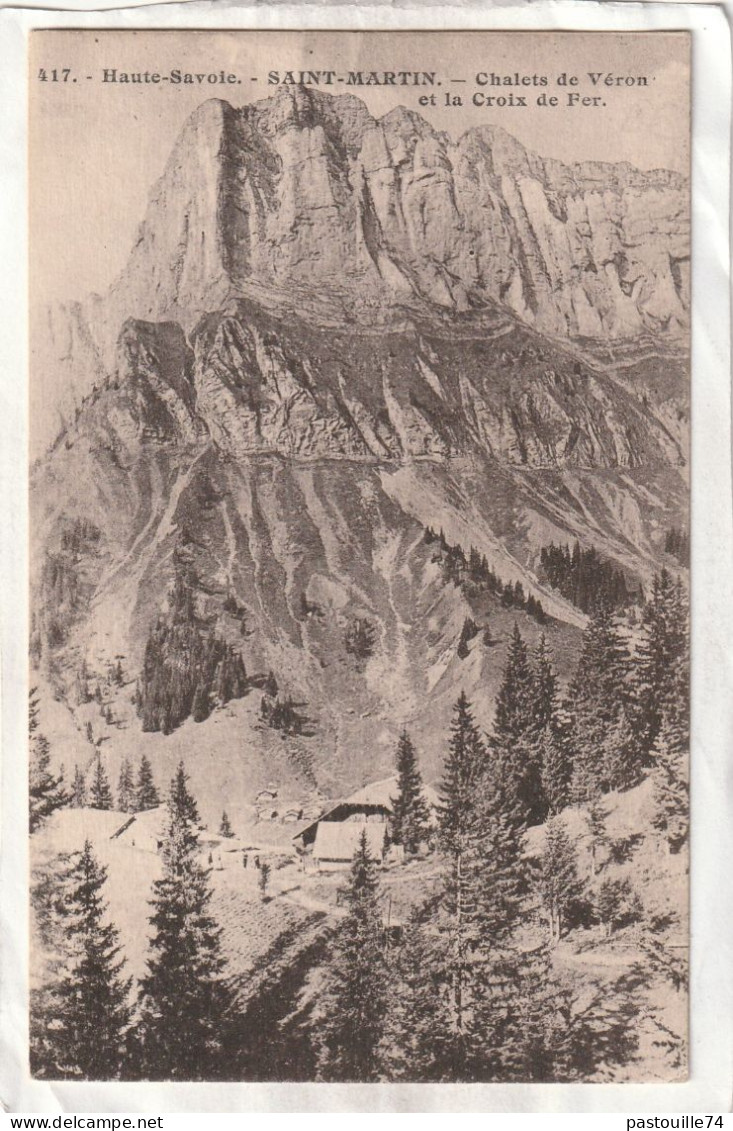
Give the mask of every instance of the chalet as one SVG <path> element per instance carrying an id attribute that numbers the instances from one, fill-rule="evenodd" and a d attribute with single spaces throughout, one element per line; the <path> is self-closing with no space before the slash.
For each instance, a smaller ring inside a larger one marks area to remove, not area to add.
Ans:
<path id="1" fill-rule="evenodd" d="M 393 797 L 397 795 L 398 785 L 396 775 L 368 784 L 346 798 L 334 803 L 317 818 L 306 825 L 292 838 L 302 851 L 311 853 L 320 870 L 331 870 L 349 866 L 362 833 L 366 831 L 367 841 L 371 854 L 381 861 L 384 857 L 388 843 L 389 822 L 393 812 Z M 424 787 L 424 795 L 433 811 L 439 801 L 436 792 L 429 787 Z"/>

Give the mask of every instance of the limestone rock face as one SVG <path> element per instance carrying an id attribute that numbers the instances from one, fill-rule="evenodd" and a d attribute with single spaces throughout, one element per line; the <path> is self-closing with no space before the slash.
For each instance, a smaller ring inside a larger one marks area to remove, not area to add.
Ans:
<path id="1" fill-rule="evenodd" d="M 455 142 L 410 112 L 399 108 L 377 122 L 357 98 L 329 96 L 299 88 L 238 110 L 216 99 L 206 103 L 189 120 L 154 191 L 135 249 L 113 296 L 141 318 L 194 317 L 215 307 L 222 295 L 250 283 L 266 287 L 333 288 L 356 313 L 409 300 L 455 310 L 497 300 L 540 330 L 573 337 L 626 337 L 642 330 L 679 331 L 686 327 L 689 301 L 687 271 L 689 229 L 686 181 L 667 171 L 643 173 L 627 165 L 589 163 L 567 166 L 532 155 L 500 127 L 474 127 Z"/>
<path id="2" fill-rule="evenodd" d="M 38 434 L 45 443 L 98 380 L 115 369 L 120 326 L 128 319 L 177 323 L 188 338 L 204 318 L 241 295 L 328 324 L 395 325 L 406 315 L 441 318 L 498 307 L 541 333 L 579 340 L 627 340 L 643 333 L 673 341 L 687 330 L 689 302 L 687 183 L 670 171 L 641 172 L 626 165 L 587 163 L 569 166 L 535 156 L 499 127 L 474 127 L 455 142 L 403 107 L 376 121 L 359 99 L 294 88 L 237 110 L 216 98 L 201 105 L 184 126 L 151 199 L 126 267 L 107 295 L 91 306 L 58 310 L 39 325 L 39 371 L 48 381 Z M 303 419 L 311 443 L 332 446 L 335 437 L 324 421 L 344 411 L 364 423 L 357 448 L 395 444 L 365 413 L 346 383 L 331 405 L 309 403 L 307 389 L 278 384 L 279 410 L 260 402 L 255 386 L 230 375 L 215 396 L 250 406 L 251 420 L 239 419 L 238 432 L 280 446 L 283 416 Z M 247 366 L 267 349 L 250 335 L 232 345 Z M 413 405 L 402 422 L 419 445 L 426 429 Z M 214 394 L 210 369 L 198 377 L 204 402 Z M 380 376 L 385 399 L 400 395 Z"/>
<path id="3" fill-rule="evenodd" d="M 252 302 L 232 299 L 225 309 L 202 319 L 187 339 L 178 324 L 127 320 L 119 337 L 114 385 L 122 394 L 110 403 L 126 406 L 135 437 L 187 443 L 209 437 L 220 452 L 236 461 L 263 454 L 302 459 L 339 458 L 373 463 L 487 456 L 504 465 L 535 468 L 625 468 L 676 465 L 683 461 L 683 445 L 670 427 L 606 375 L 581 364 L 575 355 L 541 339 L 514 321 L 495 322 L 492 332 L 471 332 L 471 322 L 459 333 L 419 322 L 394 332 L 314 327 L 291 315 L 286 319 L 268 314 Z"/>

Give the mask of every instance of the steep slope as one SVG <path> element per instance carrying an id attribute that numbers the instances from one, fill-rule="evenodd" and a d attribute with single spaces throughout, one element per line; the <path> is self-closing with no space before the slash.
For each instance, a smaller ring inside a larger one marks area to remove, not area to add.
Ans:
<path id="1" fill-rule="evenodd" d="M 478 719 L 487 727 L 514 618 L 533 644 L 544 626 L 563 680 L 572 670 L 585 617 L 540 580 L 540 547 L 580 539 L 646 585 L 663 555 L 665 531 L 684 514 L 686 394 L 675 328 L 684 324 L 684 273 L 671 263 L 684 255 L 684 185 L 672 175 L 595 164 L 566 168 L 531 155 L 500 130 L 474 130 L 455 143 L 403 109 L 376 123 L 360 101 L 297 90 L 238 110 L 214 99 L 195 112 L 176 143 L 124 272 L 108 295 L 50 325 L 66 360 L 58 371 L 44 363 L 43 326 L 34 341 L 35 380 L 54 406 L 53 373 L 60 373 L 73 414 L 33 476 L 33 656 L 82 740 L 81 757 L 101 748 L 114 774 L 122 757 L 147 750 L 163 775 L 185 754 L 211 821 L 224 795 L 246 805 L 271 776 L 296 791 L 339 792 L 391 767 L 395 737 L 406 723 L 419 743 L 428 775 L 439 772 L 450 708 L 463 687 L 475 701 Z M 247 697 L 169 735 L 142 732 L 131 700 L 149 639 L 180 570 L 187 571 L 197 624 L 241 654 L 251 679 Z M 442 527 L 449 543 L 476 548 L 500 578 L 542 602 L 547 624 L 447 582 L 424 532 Z M 261 690 L 269 670 L 302 715 L 301 734 L 278 733 L 259 716 Z M 463 660 L 456 652 L 463 621 L 469 616 L 492 631 L 476 636 Z M 82 670 L 103 688 L 101 709 L 77 695 Z M 373 641 L 362 657 L 349 650 L 349 633 L 363 621 Z M 618 241 L 634 243 L 634 260 L 617 258 Z M 122 688 L 106 676 L 121 661 Z"/>
<path id="2" fill-rule="evenodd" d="M 531 642 L 542 629 L 526 613 L 503 610 L 495 598 L 477 607 L 444 578 L 424 535 L 427 526 L 442 527 L 449 541 L 478 548 L 499 575 L 540 599 L 550 620 L 545 627 L 563 675 L 571 670 L 584 617 L 537 579 L 540 546 L 581 538 L 646 582 L 681 503 L 678 447 L 633 398 L 559 348 L 510 323 L 499 339 L 423 325 L 388 334 L 320 330 L 238 301 L 230 310 L 203 320 L 188 342 L 178 326 L 127 321 L 119 335 L 117 368 L 33 477 L 37 609 L 34 644 L 75 713 L 79 730 L 101 726 L 113 773 L 121 756 L 147 747 L 160 767 L 191 751 L 213 724 L 186 724 L 184 736 L 142 735 L 129 696 L 110 687 L 105 695 L 116 721 L 108 728 L 74 702 L 75 679 L 83 660 L 92 680 L 100 680 L 121 655 L 131 685 L 142 667 L 144 647 L 182 563 L 194 578 L 199 615 L 241 651 L 249 674 L 274 672 L 283 691 L 304 705 L 309 734 L 281 741 L 280 778 L 333 792 L 390 767 L 396 735 L 404 723 L 413 728 L 430 774 L 439 772 L 450 709 L 462 686 L 475 698 L 479 717 L 488 727 L 507 640 L 516 616 Z M 255 758 L 240 768 L 248 779 L 241 800 L 269 780 L 258 758 L 272 761 L 271 736 L 258 719 L 259 694 L 233 709 Z M 368 619 L 375 631 L 374 653 L 362 662 L 347 652 L 346 633 L 358 617 Z M 475 640 L 464 661 L 455 652 L 464 618 L 472 614 L 491 626 L 491 645 Z M 59 586 L 69 529 L 83 520 L 96 533 L 68 564 L 73 583 Z M 211 741 L 229 774 L 228 723 Z"/>

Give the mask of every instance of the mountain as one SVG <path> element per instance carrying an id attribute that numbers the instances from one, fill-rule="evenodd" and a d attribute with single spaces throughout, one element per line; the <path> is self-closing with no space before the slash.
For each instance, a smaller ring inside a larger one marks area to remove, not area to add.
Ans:
<path id="1" fill-rule="evenodd" d="M 224 796 L 244 806 L 271 779 L 300 797 L 313 790 L 332 795 L 391 769 L 395 736 L 406 723 L 417 740 L 429 777 L 440 771 L 451 704 L 464 686 L 487 727 L 513 621 L 533 643 L 545 628 L 563 679 L 572 671 L 584 616 L 545 584 L 538 566 L 542 545 L 580 539 L 645 585 L 664 558 L 664 533 L 684 514 L 686 457 L 687 189 L 676 174 L 593 163 L 566 167 L 531 154 L 501 129 L 472 129 L 455 142 L 403 108 L 376 122 L 359 100 L 296 89 L 238 110 L 215 99 L 197 109 L 176 142 L 125 268 L 107 295 L 38 316 L 31 350 L 37 399 L 63 427 L 33 470 L 33 656 L 70 713 L 72 731 L 91 734 L 114 770 L 122 756 L 146 750 L 162 772 L 184 754 L 207 820 L 217 820 Z M 192 592 L 191 628 L 240 652 L 251 681 L 249 695 L 169 733 L 144 733 L 131 700 L 157 623 L 171 613 L 169 593 L 183 570 Z M 442 528 L 449 544 L 475 547 L 499 577 L 541 601 L 547 623 L 447 581 L 427 528 Z M 303 719 L 297 733 L 277 732 L 260 717 L 261 689 L 270 670 Z M 77 695 L 80 669 L 101 685 L 112 723 Z M 456 645 L 467 616 L 490 628 L 460 658 Z M 356 626 L 367 623 L 372 642 L 361 656 L 349 646 Z M 107 677 L 119 660 L 125 673 L 121 686 Z"/>
<path id="2" fill-rule="evenodd" d="M 662 170 L 644 173 L 625 165 L 586 163 L 568 166 L 530 154 L 500 127 L 472 128 L 454 141 L 402 106 L 376 121 L 359 99 L 296 88 L 280 90 L 273 98 L 236 109 L 221 100 L 206 101 L 187 122 L 155 187 L 125 270 L 106 296 L 89 304 L 38 312 L 33 336 L 34 366 L 46 377 L 35 441 L 41 445 L 58 432 L 59 411 L 65 420 L 113 362 L 119 328 L 125 319 L 178 322 L 188 334 L 205 314 L 221 309 L 232 295 L 247 295 L 327 323 L 397 324 L 405 311 L 434 315 L 477 310 L 495 303 L 545 334 L 581 339 L 625 340 L 646 332 L 676 341 L 687 331 L 689 311 L 688 185 L 682 176 Z"/>

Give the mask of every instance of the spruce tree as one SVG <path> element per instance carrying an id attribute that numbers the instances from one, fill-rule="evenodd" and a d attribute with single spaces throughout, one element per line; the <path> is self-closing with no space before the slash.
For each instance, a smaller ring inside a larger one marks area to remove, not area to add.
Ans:
<path id="1" fill-rule="evenodd" d="M 550 711 L 550 706 L 541 699 L 525 642 L 515 622 L 497 700 L 491 742 L 498 768 L 509 795 L 513 795 L 518 819 L 529 824 L 539 824 L 546 816 L 547 807 L 542 784 L 542 769 L 539 756 L 538 743 L 543 721 L 542 710 Z M 544 688 L 545 697 L 550 693 L 550 688 Z"/>
<path id="2" fill-rule="evenodd" d="M 567 911 L 573 902 L 579 898 L 582 888 L 577 869 L 576 851 L 560 818 L 554 818 L 547 824 L 545 845 L 541 859 L 540 891 L 548 914 L 550 939 L 552 944 L 556 944 L 560 941 Z"/>
<path id="3" fill-rule="evenodd" d="M 29 833 L 34 833 L 52 813 L 68 804 L 69 796 L 64 786 L 62 775 L 54 775 L 50 767 L 50 745 L 47 738 L 38 731 L 38 713 L 39 703 L 35 687 L 29 694 L 29 725 L 30 745 L 29 768 Z"/>
<path id="4" fill-rule="evenodd" d="M 85 806 L 87 801 L 85 775 L 82 769 L 77 765 L 74 766 L 74 776 L 72 780 L 71 795 L 71 799 L 70 803 L 73 807 L 80 808 Z"/>
<path id="5" fill-rule="evenodd" d="M 121 764 L 118 784 L 117 799 L 117 806 L 120 811 L 125 812 L 130 812 L 135 810 L 135 788 L 132 768 L 129 759 L 124 758 Z"/>
<path id="6" fill-rule="evenodd" d="M 62 776 L 53 774 L 50 768 L 50 745 L 44 735 L 38 733 L 33 739 L 29 767 L 29 828 L 31 833 L 35 832 L 52 813 L 68 804 L 70 796 L 65 789 Z"/>
<path id="7" fill-rule="evenodd" d="M 391 837 L 394 842 L 404 846 L 405 854 L 415 854 L 428 835 L 430 819 L 429 809 L 424 797 L 422 778 L 418 768 L 415 749 L 407 732 L 404 728 L 398 742 L 396 758 L 398 777 L 398 796 L 392 800 L 393 811 L 391 825 Z"/>
<path id="8" fill-rule="evenodd" d="M 607 838 L 605 822 L 608 812 L 600 801 L 596 800 L 589 807 L 587 813 L 588 828 L 590 839 L 591 875 L 595 876 L 599 870 L 598 861 L 599 850 L 607 843 Z"/>
<path id="9" fill-rule="evenodd" d="M 638 780 L 639 769 L 638 744 L 629 715 L 629 690 L 626 680 L 630 664 L 628 654 L 620 638 L 613 613 L 605 603 L 598 606 L 585 632 L 576 673 L 570 687 L 567 706 L 571 721 L 570 736 L 573 761 L 572 795 L 575 801 L 591 800 L 610 790 L 630 786 Z"/>
<path id="10" fill-rule="evenodd" d="M 90 804 L 92 808 L 103 810 L 111 810 L 113 806 L 113 797 L 108 777 L 99 754 L 96 759 L 90 790 Z"/>
<path id="11" fill-rule="evenodd" d="M 66 870 L 56 890 L 56 899 L 48 910 L 55 923 L 52 929 L 47 922 L 45 930 L 51 934 L 57 957 L 53 978 L 32 1001 L 33 1068 L 39 1075 L 90 1080 L 108 1080 L 118 1078 L 122 1070 L 131 1012 L 129 1001 L 131 980 L 123 977 L 124 961 L 121 957 L 117 929 L 109 923 L 107 906 L 103 893 L 107 872 L 95 857 L 88 840 L 82 851 Z"/>
<path id="12" fill-rule="evenodd" d="M 157 807 L 160 803 L 159 795 L 154 782 L 152 767 L 147 756 L 143 754 L 140 761 L 134 804 L 135 811 L 143 811 Z"/>
<path id="13" fill-rule="evenodd" d="M 520 825 L 516 818 L 515 802 L 502 780 L 488 769 L 486 754 L 464 693 L 456 704 L 440 797 L 441 846 L 444 859 L 444 872 L 434 924 L 442 943 L 433 949 L 435 965 L 430 974 L 441 987 L 442 1020 L 434 1035 L 435 1068 L 441 1078 L 466 1081 L 484 1079 L 492 979 L 489 972 L 496 968 L 520 912 L 522 879 Z"/>
<path id="14" fill-rule="evenodd" d="M 325 991 L 323 999 L 323 1016 L 318 1030 L 321 1043 L 320 1073 L 323 1079 L 332 1081 L 373 1082 L 380 1078 L 380 1048 L 387 1002 L 387 971 L 384 950 L 382 922 L 378 899 L 377 863 L 370 855 L 365 831 L 363 831 L 352 862 L 348 890 L 349 910 L 336 932 L 331 957 L 325 969 Z"/>
<path id="15" fill-rule="evenodd" d="M 536 692 L 535 707 L 537 763 L 540 770 L 540 794 L 543 803 L 535 808 L 535 817 L 557 814 L 569 803 L 570 782 L 572 775 L 572 758 L 568 734 L 568 721 L 561 710 L 558 702 L 556 679 L 551 654 L 544 635 L 542 633 L 534 657 L 534 667 Z"/>
<path id="16" fill-rule="evenodd" d="M 438 812 L 442 845 L 448 853 L 460 850 L 463 839 L 474 829 L 477 799 L 476 787 L 486 768 L 486 751 L 482 743 L 466 693 L 462 690 L 454 708 L 448 754 L 439 793 L 440 799 Z"/>
<path id="17" fill-rule="evenodd" d="M 446 939 L 429 915 L 417 908 L 405 926 L 402 941 L 393 958 L 390 968 L 389 989 L 379 1056 L 386 1075 L 392 1081 L 437 1082 L 450 1079 L 451 1068 L 450 1025 L 446 987 L 450 981 Z"/>
<path id="18" fill-rule="evenodd" d="M 652 749 L 666 713 L 673 714 L 679 710 L 681 702 L 689 700 L 688 675 L 688 613 L 686 597 L 680 582 L 676 583 L 664 568 L 654 579 L 650 598 L 643 610 L 641 640 L 634 668 L 634 726 L 639 739 L 642 755 L 647 765 L 653 762 Z"/>
<path id="19" fill-rule="evenodd" d="M 231 838 L 235 836 L 226 810 L 223 810 L 218 834 L 225 838 Z"/>
<path id="20" fill-rule="evenodd" d="M 664 835 L 670 852 L 674 854 L 679 852 L 687 840 L 689 832 L 689 799 L 688 766 L 689 732 L 679 719 L 671 713 L 664 716 L 652 749 L 655 766 L 653 773 L 653 796 L 655 809 L 652 820 L 654 827 Z"/>
<path id="21" fill-rule="evenodd" d="M 230 1001 L 222 981 L 224 965 L 220 947 L 220 932 L 210 912 L 211 891 L 210 872 L 199 863 L 198 812 L 182 762 L 172 781 L 168 801 L 167 833 L 161 849 L 163 876 L 153 884 L 151 954 L 148 960 L 148 971 L 141 982 L 141 1055 L 144 1074 L 150 1078 L 169 1080 L 211 1079 L 220 1075 L 222 1017 Z"/>

